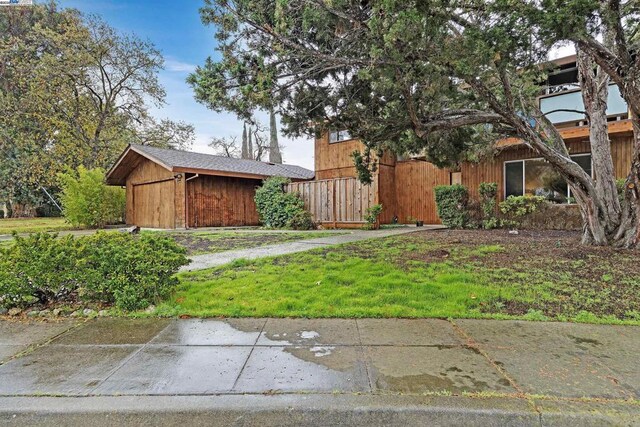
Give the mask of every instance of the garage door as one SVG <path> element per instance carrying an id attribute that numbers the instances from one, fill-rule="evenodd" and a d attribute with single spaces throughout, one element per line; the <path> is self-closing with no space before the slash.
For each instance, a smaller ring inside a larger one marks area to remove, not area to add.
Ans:
<path id="1" fill-rule="evenodd" d="M 152 183 L 134 184 L 133 189 L 133 208 L 134 224 L 142 227 L 159 228 L 174 228 L 175 224 L 175 207 L 174 203 L 175 187 L 174 179 Z"/>

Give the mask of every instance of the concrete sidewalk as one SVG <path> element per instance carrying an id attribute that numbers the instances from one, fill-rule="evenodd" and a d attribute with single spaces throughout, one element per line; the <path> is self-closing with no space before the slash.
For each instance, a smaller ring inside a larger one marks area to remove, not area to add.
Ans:
<path id="1" fill-rule="evenodd" d="M 0 322 L 0 422 L 19 425 L 54 424 L 114 425 L 125 422 L 170 425 L 189 423 L 215 425 L 341 425 L 407 425 L 431 423 L 441 425 L 542 425 L 549 423 L 564 425 L 637 425 L 640 418 L 640 327 L 487 320 L 315 319 L 143 320 L 100 319 L 77 323 L 34 323 Z"/>
<path id="2" fill-rule="evenodd" d="M 194 271 L 223 265 L 238 259 L 255 259 L 307 251 L 312 249 L 377 238 L 381 238 L 410 233 L 445 228 L 440 225 L 428 225 L 421 228 L 411 227 L 394 228 L 371 231 L 358 230 L 345 234 L 320 238 L 315 238 L 245 249 L 221 252 L 216 253 L 190 256 L 191 262 L 189 265 L 182 267 L 181 271 Z"/>

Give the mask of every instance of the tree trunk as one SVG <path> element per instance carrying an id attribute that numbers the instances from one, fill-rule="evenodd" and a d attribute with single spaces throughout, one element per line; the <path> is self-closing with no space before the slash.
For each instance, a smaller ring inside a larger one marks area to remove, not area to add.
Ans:
<path id="1" fill-rule="evenodd" d="M 616 237 L 621 246 L 629 248 L 640 246 L 640 141 L 640 109 L 639 104 L 633 104 L 629 103 L 632 114 L 633 136 L 633 148 L 632 161 L 630 171 L 625 181 L 624 196 L 624 201 L 622 207 L 622 217 L 620 227 Z M 640 99 L 630 101 L 640 103 Z"/>
<path id="2" fill-rule="evenodd" d="M 577 55 L 578 75 L 582 90 L 582 96 L 589 121 L 590 130 L 589 135 L 593 169 L 597 174 L 595 181 L 595 190 L 593 195 L 581 194 L 583 199 L 580 205 L 584 223 L 583 243 L 602 245 L 610 244 L 617 234 L 621 221 L 621 208 L 617 191 L 614 166 L 611 151 L 611 143 L 608 132 L 607 111 L 609 76 L 600 69 L 587 54 L 577 48 Z M 597 198 L 599 203 L 593 203 L 593 198 Z M 574 193 L 580 192 L 572 187 Z"/>
<path id="3" fill-rule="evenodd" d="M 271 105 L 270 110 L 270 138 L 269 159 L 271 163 L 282 164 L 282 157 L 278 141 L 278 133 L 276 117 L 273 105 Z"/>
<path id="4" fill-rule="evenodd" d="M 607 107 L 609 77 L 600 67 L 596 68 L 594 60 L 578 48 L 578 67 L 583 99 L 590 126 L 589 138 L 591 149 L 594 177 L 588 176 L 576 163 L 571 160 L 563 140 L 556 128 L 537 110 L 544 136 L 530 128 L 525 121 L 512 118 L 514 125 L 523 138 L 565 178 L 569 185 L 582 214 L 584 226 L 583 244 L 610 245 L 618 247 L 638 247 L 640 243 L 640 155 L 640 89 L 620 86 L 621 92 L 630 107 L 632 113 L 633 133 L 633 154 L 630 172 L 627 178 L 624 194 L 624 200 L 621 204 L 616 184 L 614 164 L 612 159 L 606 111 Z"/>

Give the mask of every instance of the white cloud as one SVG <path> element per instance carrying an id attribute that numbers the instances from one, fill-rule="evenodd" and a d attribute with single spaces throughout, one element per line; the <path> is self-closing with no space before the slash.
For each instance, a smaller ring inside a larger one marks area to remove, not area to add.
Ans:
<path id="1" fill-rule="evenodd" d="M 191 73 L 195 71 L 196 65 L 184 62 L 171 58 L 165 58 L 165 70 L 172 72 L 187 73 Z"/>

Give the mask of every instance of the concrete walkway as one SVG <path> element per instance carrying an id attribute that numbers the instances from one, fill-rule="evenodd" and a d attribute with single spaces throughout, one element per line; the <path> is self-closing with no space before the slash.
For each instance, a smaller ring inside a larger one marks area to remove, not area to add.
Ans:
<path id="1" fill-rule="evenodd" d="M 0 424 L 31 425 L 119 425 L 126 423 L 157 425 L 417 425 L 638 425 L 640 418 L 640 327 L 487 320 L 316 319 L 146 320 L 100 319 L 83 322 L 37 323 L 0 322 Z"/>
<path id="2" fill-rule="evenodd" d="M 313 249 L 346 243 L 350 243 L 375 238 L 381 238 L 420 231 L 424 231 L 444 228 L 443 226 L 437 225 L 429 225 L 421 228 L 409 227 L 386 229 L 372 231 L 358 230 L 345 234 L 320 238 L 316 238 L 283 243 L 270 245 L 247 249 L 228 251 L 216 253 L 190 256 L 191 262 L 189 265 L 183 267 L 180 271 L 194 271 L 219 266 L 233 261 L 239 259 L 255 259 L 267 257 L 301 252 Z"/>

